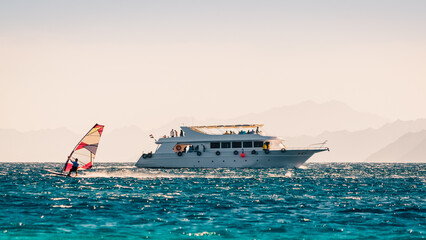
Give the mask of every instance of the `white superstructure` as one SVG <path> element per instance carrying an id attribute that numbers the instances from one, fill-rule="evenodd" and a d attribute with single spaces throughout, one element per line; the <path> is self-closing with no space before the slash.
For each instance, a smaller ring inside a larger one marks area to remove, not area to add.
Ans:
<path id="1" fill-rule="evenodd" d="M 136 167 L 147 168 L 288 168 L 299 167 L 304 163 L 314 154 L 318 152 L 329 150 L 327 147 L 288 149 L 283 144 L 283 139 L 273 136 L 264 136 L 260 128 L 264 125 L 256 124 L 249 125 L 226 125 L 204 126 L 182 126 L 180 132 L 174 133 L 172 138 L 164 136 L 157 141 L 158 146 L 155 153 L 144 153 L 136 163 Z"/>

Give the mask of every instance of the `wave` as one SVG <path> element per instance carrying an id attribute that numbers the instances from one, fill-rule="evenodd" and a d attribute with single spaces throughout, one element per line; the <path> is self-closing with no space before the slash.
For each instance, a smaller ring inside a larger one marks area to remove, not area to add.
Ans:
<path id="1" fill-rule="evenodd" d="M 205 174 L 192 172 L 174 173 L 170 173 L 165 170 L 165 172 L 160 171 L 156 170 L 151 172 L 150 171 L 146 172 L 146 171 L 142 172 L 138 171 L 123 170 L 119 170 L 111 171 L 101 170 L 103 171 L 97 171 L 87 172 L 78 175 L 79 177 L 86 178 L 126 178 L 149 179 L 158 179 L 165 178 L 169 179 L 174 178 L 253 178 L 253 176 L 224 175 L 220 174 Z"/>

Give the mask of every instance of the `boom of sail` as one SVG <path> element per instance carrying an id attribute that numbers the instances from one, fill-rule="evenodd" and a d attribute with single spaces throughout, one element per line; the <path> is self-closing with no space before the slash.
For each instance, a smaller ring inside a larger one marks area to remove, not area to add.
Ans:
<path id="1" fill-rule="evenodd" d="M 79 165 L 78 170 L 86 170 L 92 168 L 93 164 L 96 154 L 100 140 L 104 127 L 103 125 L 95 124 L 91 129 L 78 143 L 72 151 L 68 158 L 62 171 L 62 173 L 70 171 L 73 165 L 70 161 L 71 160 L 79 159 L 78 160 Z"/>

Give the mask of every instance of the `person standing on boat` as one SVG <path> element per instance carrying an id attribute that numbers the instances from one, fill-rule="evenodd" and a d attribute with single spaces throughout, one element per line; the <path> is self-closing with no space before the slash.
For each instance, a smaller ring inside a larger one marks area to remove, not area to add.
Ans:
<path id="1" fill-rule="evenodd" d="M 174 129 L 172 129 L 170 133 L 170 135 L 173 139 L 174 135 Z"/>
<path id="2" fill-rule="evenodd" d="M 265 151 L 269 150 L 270 143 L 268 142 L 264 142 L 263 149 Z"/>
<path id="3" fill-rule="evenodd" d="M 70 177 L 72 172 L 75 172 L 75 176 L 79 175 L 78 174 L 78 169 L 79 165 L 78 162 L 78 158 L 77 158 L 73 161 L 71 158 L 70 160 L 73 165 L 67 176 L 69 176 Z"/>

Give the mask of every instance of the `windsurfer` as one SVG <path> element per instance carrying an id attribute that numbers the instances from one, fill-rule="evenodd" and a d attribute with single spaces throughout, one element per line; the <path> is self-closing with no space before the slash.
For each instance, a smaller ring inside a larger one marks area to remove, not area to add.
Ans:
<path id="1" fill-rule="evenodd" d="M 78 174 L 78 166 L 79 166 L 78 162 L 78 158 L 75 158 L 74 162 L 71 158 L 70 161 L 71 161 L 73 165 L 67 176 L 71 176 L 72 171 L 73 172 L 77 173 L 74 175 L 77 176 Z"/>

